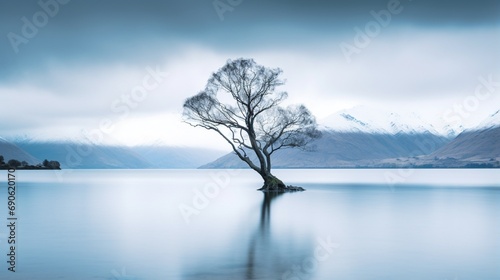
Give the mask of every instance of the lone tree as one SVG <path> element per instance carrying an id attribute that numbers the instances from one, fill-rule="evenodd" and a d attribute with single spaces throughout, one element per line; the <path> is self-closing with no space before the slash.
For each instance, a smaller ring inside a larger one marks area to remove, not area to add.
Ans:
<path id="1" fill-rule="evenodd" d="M 193 126 L 215 131 L 230 144 L 235 154 L 262 177 L 264 184 L 260 190 L 282 192 L 287 191 L 304 190 L 298 187 L 287 186 L 271 173 L 271 155 L 279 149 L 297 147 L 304 147 L 312 140 L 320 136 L 314 117 L 304 105 L 281 107 L 280 103 L 287 98 L 287 93 L 275 90 L 285 82 L 280 77 L 282 70 L 269 68 L 256 64 L 253 59 L 238 59 L 228 61 L 225 65 L 210 77 L 204 90 L 194 96 L 187 99 L 183 106 L 184 121 Z M 254 153 L 253 160 L 248 156 Z"/>

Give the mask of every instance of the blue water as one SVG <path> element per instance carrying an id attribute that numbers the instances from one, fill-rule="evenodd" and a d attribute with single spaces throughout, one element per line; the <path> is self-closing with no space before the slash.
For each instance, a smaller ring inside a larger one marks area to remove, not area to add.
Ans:
<path id="1" fill-rule="evenodd" d="M 259 177 L 250 170 L 65 170 L 61 171 L 16 171 L 17 194 L 16 199 L 16 273 L 8 272 L 7 189 L 7 171 L 0 172 L 0 279 L 314 279 L 431 279 L 452 280 L 500 279 L 500 172 L 492 170 L 276 170 L 276 174 L 288 183 L 305 187 L 306 192 L 269 196 L 255 190 L 261 185 Z"/>

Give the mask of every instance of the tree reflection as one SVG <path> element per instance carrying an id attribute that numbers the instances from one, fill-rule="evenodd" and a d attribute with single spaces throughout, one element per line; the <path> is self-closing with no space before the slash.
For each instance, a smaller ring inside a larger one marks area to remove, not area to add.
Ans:
<path id="1" fill-rule="evenodd" d="M 278 198 L 290 195 L 276 192 L 263 192 L 263 198 L 258 215 L 258 219 L 252 223 L 256 226 L 247 225 L 251 231 L 247 239 L 239 237 L 238 244 L 233 244 L 234 254 L 229 259 L 227 256 L 221 257 L 226 263 L 217 263 L 210 272 L 206 267 L 202 268 L 188 269 L 189 273 L 185 273 L 182 279 L 230 280 L 239 279 L 298 279 L 290 276 L 290 271 L 312 255 L 312 247 L 308 238 L 304 239 L 304 234 L 297 240 L 293 233 L 283 235 L 280 221 L 275 219 L 272 224 L 272 210 L 276 211 L 276 202 Z M 245 251 L 245 240 L 249 241 Z"/>
<path id="2" fill-rule="evenodd" d="M 250 239 L 247 257 L 247 268 L 245 276 L 245 279 L 260 279 L 264 274 L 275 277 L 284 271 L 284 268 L 279 266 L 279 257 L 273 248 L 273 244 L 271 240 L 271 204 L 280 196 L 284 194 L 280 192 L 263 192 L 264 196 L 261 207 L 259 225 Z"/>

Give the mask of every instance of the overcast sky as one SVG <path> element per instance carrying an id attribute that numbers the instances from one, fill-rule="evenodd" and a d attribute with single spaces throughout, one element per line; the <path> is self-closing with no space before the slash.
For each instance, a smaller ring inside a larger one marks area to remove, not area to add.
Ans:
<path id="1" fill-rule="evenodd" d="M 0 1 L 0 103 L 0 137 L 25 136 L 40 139 L 81 138 L 86 132 L 97 141 L 112 141 L 131 145 L 161 141 L 168 145 L 203 146 L 207 143 L 219 148 L 216 136 L 181 123 L 182 102 L 202 90 L 210 74 L 222 66 L 228 59 L 253 58 L 261 65 L 283 68 L 290 103 L 303 103 L 320 119 L 336 111 L 359 105 L 367 105 L 395 111 L 414 111 L 430 119 L 459 116 L 455 104 L 468 106 L 467 116 L 460 117 L 465 122 L 480 119 L 500 106 L 500 1 L 367 0 L 361 1 L 226 0 L 130 1 L 49 0 L 33 1 Z M 482 84 L 481 95 L 474 97 L 475 91 Z M 480 82 L 480 76 L 490 83 Z"/>

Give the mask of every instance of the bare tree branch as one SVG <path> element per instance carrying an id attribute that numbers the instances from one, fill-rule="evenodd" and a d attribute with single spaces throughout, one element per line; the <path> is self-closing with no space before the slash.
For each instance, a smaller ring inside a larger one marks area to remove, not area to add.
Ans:
<path id="1" fill-rule="evenodd" d="M 283 148 L 304 147 L 314 139 L 320 136 L 314 117 L 304 105 L 281 107 L 280 103 L 288 97 L 287 92 L 277 92 L 276 89 L 285 83 L 280 77 L 282 73 L 281 68 L 273 69 L 258 65 L 251 59 L 238 59 L 233 61 L 229 60 L 225 65 L 211 76 L 204 90 L 198 94 L 186 100 L 184 104 L 184 121 L 193 126 L 215 131 L 228 142 L 237 156 L 262 176 L 265 182 L 272 179 L 279 180 L 271 175 L 271 155 L 276 151 Z M 254 162 L 247 156 L 247 151 L 252 151 L 259 162 Z"/>

